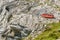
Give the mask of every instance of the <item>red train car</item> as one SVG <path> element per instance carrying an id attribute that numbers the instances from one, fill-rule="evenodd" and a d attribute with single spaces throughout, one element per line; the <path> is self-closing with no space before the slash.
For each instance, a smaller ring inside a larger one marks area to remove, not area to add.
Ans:
<path id="1" fill-rule="evenodd" d="M 47 18 L 54 18 L 54 15 L 53 14 L 49 14 L 43 13 L 45 14 L 41 14 L 42 17 Z"/>

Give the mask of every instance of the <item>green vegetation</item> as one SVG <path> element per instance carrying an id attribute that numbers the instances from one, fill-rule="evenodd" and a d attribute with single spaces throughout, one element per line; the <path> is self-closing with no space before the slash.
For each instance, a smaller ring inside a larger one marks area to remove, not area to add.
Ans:
<path id="1" fill-rule="evenodd" d="M 59 38 L 60 38 L 60 23 L 53 23 L 51 24 L 46 25 L 49 27 L 43 32 L 43 33 L 37 36 L 34 40 L 55 40 Z"/>

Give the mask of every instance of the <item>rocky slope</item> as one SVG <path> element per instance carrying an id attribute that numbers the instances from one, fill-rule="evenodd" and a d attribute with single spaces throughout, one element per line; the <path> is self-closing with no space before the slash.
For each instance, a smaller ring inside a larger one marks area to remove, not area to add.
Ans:
<path id="1" fill-rule="evenodd" d="M 45 0 L 0 0 L 0 38 L 1 40 L 21 40 L 24 38 L 27 40 L 29 35 L 31 35 L 32 39 L 31 40 L 39 34 L 42 33 L 45 29 L 46 28 L 46 24 L 53 23 L 53 22 L 59 22 L 60 19 L 60 7 L 59 7 L 60 6 L 59 3 L 55 3 L 58 2 L 58 1 L 55 0 L 53 1 L 51 0 L 49 1 L 49 0 L 47 0 L 45 1 Z M 41 15 L 42 13 L 52 13 L 55 16 L 55 19 L 48 19 L 41 17 Z M 59 2 L 60 2 L 60 1 Z"/>

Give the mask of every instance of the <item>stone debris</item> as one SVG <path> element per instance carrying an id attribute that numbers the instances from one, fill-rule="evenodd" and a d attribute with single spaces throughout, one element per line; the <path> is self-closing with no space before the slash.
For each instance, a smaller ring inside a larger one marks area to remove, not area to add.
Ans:
<path id="1" fill-rule="evenodd" d="M 24 38 L 29 37 L 27 36 L 32 35 L 32 39 L 33 38 L 43 31 L 45 30 L 46 26 L 46 24 L 55 22 L 59 22 L 60 18 L 60 11 L 55 10 L 55 8 L 51 6 L 50 5 L 49 7 L 46 1 L 44 0 L 36 0 L 38 1 L 34 0 L 36 1 L 28 0 L 30 1 L 26 0 L 0 0 L 0 40 L 22 40 Z M 43 13 L 52 13 L 54 15 L 55 19 L 50 19 L 44 18 L 40 15 Z M 52 1 L 50 0 L 49 3 L 51 2 L 54 3 L 52 2 L 56 3 L 58 1 L 54 2 L 56 1 Z M 57 3 L 56 6 L 58 4 L 60 3 Z M 46 4 L 44 4 L 45 2 L 46 2 Z M 55 4 L 53 4 L 51 5 L 55 5 Z M 60 5 L 58 5 L 58 6 L 59 6 Z"/>

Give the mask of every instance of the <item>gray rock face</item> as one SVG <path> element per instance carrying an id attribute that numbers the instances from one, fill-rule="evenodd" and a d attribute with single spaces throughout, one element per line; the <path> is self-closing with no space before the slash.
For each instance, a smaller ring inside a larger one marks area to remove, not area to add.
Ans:
<path id="1" fill-rule="evenodd" d="M 49 13 L 52 12 L 53 13 L 52 11 L 54 10 L 53 8 L 48 6 L 47 8 L 46 5 L 44 7 L 38 6 L 39 4 L 37 1 L 35 2 L 36 1 L 29 2 L 24 0 L 0 0 L 0 40 L 21 40 L 22 38 L 24 38 L 31 34 L 33 38 L 33 35 L 34 33 L 38 33 L 39 31 L 43 31 L 46 26 L 45 25 L 46 23 L 52 23 L 52 22 L 55 22 L 58 21 L 57 19 L 47 19 L 40 16 L 41 13 Z M 56 12 L 53 12 L 56 13 Z M 49 9 L 49 8 L 51 8 Z M 48 11 L 49 10 L 49 11 Z M 54 14 L 55 15 L 55 14 Z M 59 18 L 59 17 L 58 17 Z"/>
<path id="2" fill-rule="evenodd" d="M 31 4 L 26 2 L 25 4 L 24 1 L 12 0 L 7 0 L 9 1 L 5 0 L 0 0 L 2 3 L 0 3 L 0 39 L 3 40 L 18 40 L 22 38 L 26 37 L 33 31 L 31 30 L 36 30 L 34 29 L 38 27 L 35 27 L 37 23 L 39 23 L 38 17 L 28 13 L 28 15 L 26 12 L 30 11 L 30 10 L 32 6 Z"/>

